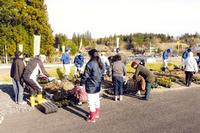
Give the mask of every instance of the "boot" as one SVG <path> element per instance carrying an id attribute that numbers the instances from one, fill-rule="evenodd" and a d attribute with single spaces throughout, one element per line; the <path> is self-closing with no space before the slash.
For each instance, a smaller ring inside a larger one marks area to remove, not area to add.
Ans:
<path id="1" fill-rule="evenodd" d="M 42 94 L 38 94 L 37 96 L 38 104 L 42 104 L 43 103 L 43 99 Z"/>
<path id="2" fill-rule="evenodd" d="M 101 109 L 97 108 L 96 107 L 95 118 L 99 118 L 100 114 L 100 110 Z"/>
<path id="3" fill-rule="evenodd" d="M 92 123 L 90 122 L 95 123 L 96 122 L 95 117 L 95 112 L 90 112 L 90 113 L 87 119 L 87 122 Z"/>
<path id="4" fill-rule="evenodd" d="M 35 107 L 36 103 L 35 102 L 35 98 L 36 97 L 32 96 L 31 95 L 30 100 L 31 107 Z"/>

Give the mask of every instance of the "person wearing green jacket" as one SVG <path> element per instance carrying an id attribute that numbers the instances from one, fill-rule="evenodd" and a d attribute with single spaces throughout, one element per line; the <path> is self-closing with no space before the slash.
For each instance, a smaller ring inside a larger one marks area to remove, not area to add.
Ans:
<path id="1" fill-rule="evenodd" d="M 151 85 L 154 81 L 154 76 L 152 72 L 142 65 L 138 64 L 140 63 L 136 61 L 133 61 L 131 65 L 132 68 L 136 69 L 135 73 L 133 77 L 133 79 L 137 79 L 139 75 L 143 77 L 145 79 L 146 85 L 146 89 L 145 96 L 140 99 L 144 100 L 148 100 L 150 96 L 151 86 Z"/>

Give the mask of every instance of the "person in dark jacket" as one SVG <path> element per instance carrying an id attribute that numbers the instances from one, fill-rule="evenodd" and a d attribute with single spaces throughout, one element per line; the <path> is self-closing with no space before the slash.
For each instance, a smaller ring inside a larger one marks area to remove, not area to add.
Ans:
<path id="1" fill-rule="evenodd" d="M 81 52 L 79 52 L 79 53 L 76 57 L 75 55 L 74 63 L 76 68 L 75 73 L 75 75 L 78 75 L 79 72 L 79 76 L 81 74 L 84 63 L 84 58 Z M 77 72 L 78 72 L 78 73 L 77 74 Z"/>
<path id="2" fill-rule="evenodd" d="M 196 59 L 198 67 L 200 68 L 200 53 L 197 53 L 197 57 L 199 58 Z"/>
<path id="3" fill-rule="evenodd" d="M 25 64 L 23 60 L 23 56 L 21 52 L 17 51 L 15 55 L 15 59 L 14 57 L 11 67 L 10 76 L 12 79 L 14 92 L 15 94 L 15 102 L 18 104 L 24 104 L 27 102 L 23 101 L 23 96 L 24 88 L 22 86 L 21 77 L 22 79 L 22 74 L 24 70 L 25 66 Z"/>
<path id="4" fill-rule="evenodd" d="M 170 54 L 172 51 L 172 49 L 168 49 L 164 51 L 162 56 L 163 60 L 163 64 L 162 71 L 164 71 L 165 72 L 167 68 L 168 63 L 168 59 Z"/>
<path id="5" fill-rule="evenodd" d="M 64 78 L 67 79 L 68 79 L 68 77 L 70 73 L 70 67 L 71 69 L 70 64 L 70 59 L 71 61 L 70 54 L 70 50 L 72 49 L 68 48 L 67 48 L 65 52 L 65 54 L 64 52 L 60 60 L 62 61 L 64 69 Z"/>
<path id="6" fill-rule="evenodd" d="M 44 55 L 38 55 L 40 56 L 36 56 L 35 58 L 30 61 L 29 62 L 25 68 L 23 75 L 23 79 L 27 86 L 29 86 L 31 89 L 31 93 L 34 94 L 38 92 L 42 91 L 42 87 L 40 85 L 37 81 L 37 79 L 39 75 L 44 77 L 48 77 L 49 76 L 44 67 L 43 63 L 45 62 L 46 58 L 46 56 Z"/>
<path id="7" fill-rule="evenodd" d="M 145 97 L 140 98 L 143 100 L 148 100 L 150 96 L 151 86 L 152 82 L 154 82 L 154 76 L 152 72 L 142 65 L 140 65 L 137 61 L 133 61 L 131 65 L 131 67 L 135 68 L 136 69 L 135 73 L 133 77 L 133 79 L 137 79 L 139 75 L 143 77 L 145 80 L 146 84 L 146 88 Z"/>
<path id="8" fill-rule="evenodd" d="M 37 55 L 35 58 L 30 61 L 29 62 L 25 68 L 23 75 L 23 79 L 26 85 L 30 90 L 31 94 L 30 99 L 31 106 L 34 107 L 36 105 L 35 102 L 35 97 L 37 94 L 37 99 L 39 104 L 41 104 L 43 102 L 42 93 L 42 89 L 43 89 L 38 82 L 37 79 L 39 76 L 44 77 L 47 79 L 49 75 L 48 74 L 44 68 L 43 62 L 44 63 L 46 59 L 46 56 L 44 55 Z"/>
<path id="9" fill-rule="evenodd" d="M 123 99 L 123 86 L 125 78 L 126 72 L 125 66 L 123 62 L 122 64 L 121 57 L 120 55 L 116 55 L 115 58 L 115 60 L 113 64 L 112 65 L 112 80 L 114 89 L 115 101 L 119 100 L 118 99 L 118 96 L 120 101 Z"/>
<path id="10" fill-rule="evenodd" d="M 87 94 L 88 94 L 88 102 L 90 110 L 89 117 L 88 115 L 87 122 L 95 122 L 95 118 L 99 118 L 100 102 L 99 93 L 100 93 L 102 78 L 103 78 L 103 74 L 104 70 L 103 65 L 98 54 L 98 51 L 95 49 L 91 49 L 88 53 L 90 57 L 90 59 L 86 65 L 84 73 L 82 77 L 82 82 L 84 82 Z"/>

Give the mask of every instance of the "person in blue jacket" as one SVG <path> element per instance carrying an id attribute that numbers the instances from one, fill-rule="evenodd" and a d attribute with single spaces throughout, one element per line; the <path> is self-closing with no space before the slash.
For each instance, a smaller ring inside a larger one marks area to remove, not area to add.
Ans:
<path id="1" fill-rule="evenodd" d="M 99 118 L 100 102 L 99 94 L 101 89 L 101 84 L 103 76 L 104 71 L 104 67 L 98 54 L 98 51 L 95 49 L 91 49 L 88 53 L 90 57 L 90 59 L 86 65 L 84 72 L 84 73 L 82 76 L 82 83 L 86 84 L 85 85 L 86 90 L 88 97 L 88 102 L 90 111 L 89 115 L 87 119 L 87 122 L 93 122 L 97 121 L 94 119 Z"/>
<path id="2" fill-rule="evenodd" d="M 163 64 L 162 71 L 164 71 L 165 72 L 167 68 L 168 60 L 169 56 L 172 51 L 172 49 L 168 49 L 164 51 L 162 56 L 163 60 Z"/>
<path id="3" fill-rule="evenodd" d="M 189 52 L 193 51 L 190 49 L 192 48 L 189 48 L 185 50 L 182 55 L 182 62 L 184 65 L 184 61 L 188 58 Z"/>
<path id="4" fill-rule="evenodd" d="M 196 59 L 198 67 L 200 68 L 200 53 L 197 53 L 198 58 Z"/>
<path id="5" fill-rule="evenodd" d="M 64 69 L 64 78 L 67 79 L 69 75 L 70 71 L 70 58 L 71 60 L 70 55 L 70 48 L 67 48 L 65 52 L 65 54 L 64 52 L 60 60 L 62 61 Z"/>
<path id="6" fill-rule="evenodd" d="M 75 75 L 78 75 L 77 72 L 79 73 L 79 76 L 81 74 L 84 63 L 84 55 L 83 57 L 81 50 L 77 56 L 75 56 L 74 63 L 76 68 L 75 73 Z"/>

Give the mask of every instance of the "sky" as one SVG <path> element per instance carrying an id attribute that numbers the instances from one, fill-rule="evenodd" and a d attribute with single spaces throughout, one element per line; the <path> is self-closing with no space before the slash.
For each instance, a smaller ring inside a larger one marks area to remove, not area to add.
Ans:
<path id="1" fill-rule="evenodd" d="M 200 0 L 45 0 L 47 7 L 49 22 L 53 30 L 53 34 L 60 33 L 66 34 L 70 39 L 74 33 L 83 33 L 87 31 L 91 32 L 93 38 L 103 37 L 112 35 L 136 33 L 162 33 L 171 35 L 175 36 L 179 36 L 185 33 L 200 33 Z"/>

